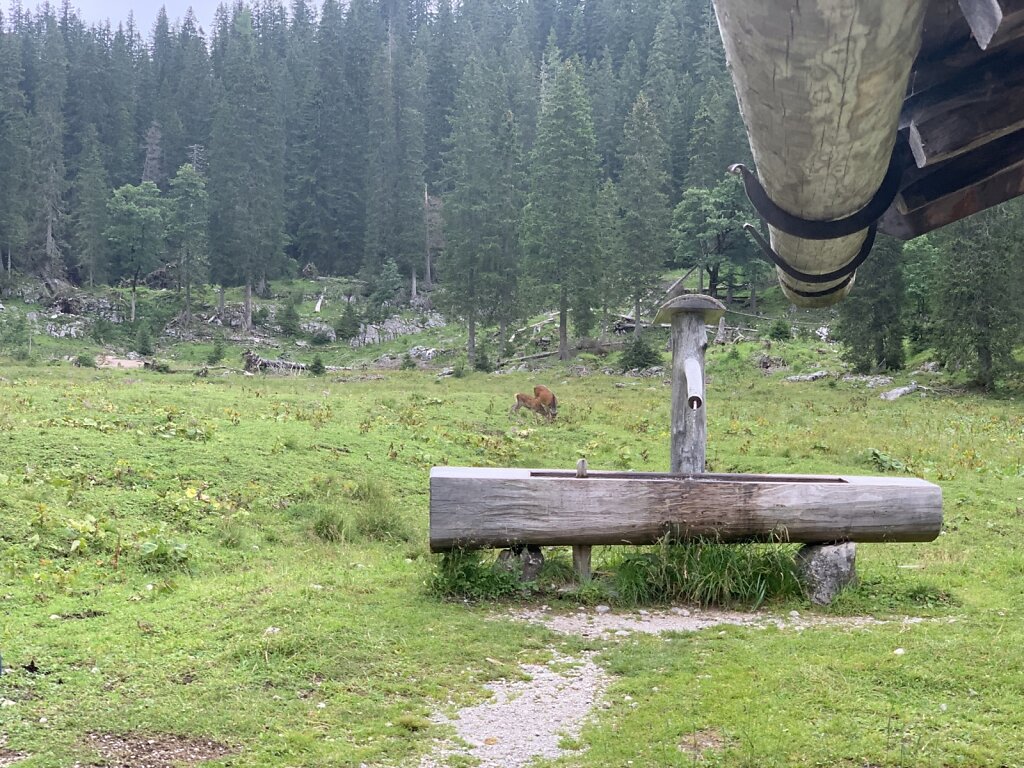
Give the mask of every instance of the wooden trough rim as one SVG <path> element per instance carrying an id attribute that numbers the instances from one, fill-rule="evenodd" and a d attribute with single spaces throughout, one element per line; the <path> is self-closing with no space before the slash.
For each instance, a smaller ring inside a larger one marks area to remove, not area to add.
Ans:
<path id="1" fill-rule="evenodd" d="M 636 471 L 588 470 L 586 477 L 578 478 L 575 470 L 524 468 L 506 468 L 434 466 L 429 473 L 432 478 L 546 479 L 580 479 L 672 481 L 750 483 L 823 483 L 865 485 L 918 485 L 934 488 L 934 484 L 920 478 L 900 476 L 896 477 L 842 475 L 770 474 L 718 473 L 671 473 Z"/>

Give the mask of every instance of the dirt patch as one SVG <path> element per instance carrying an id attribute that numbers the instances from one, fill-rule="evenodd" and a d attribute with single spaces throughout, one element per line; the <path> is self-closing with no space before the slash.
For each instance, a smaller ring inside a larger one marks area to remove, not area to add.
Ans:
<path id="1" fill-rule="evenodd" d="M 695 759 L 702 759 L 702 755 L 705 751 L 721 749 L 725 745 L 725 740 L 720 733 L 713 729 L 703 729 L 686 735 L 678 744 L 680 751 L 695 756 Z"/>
<path id="2" fill-rule="evenodd" d="M 26 759 L 30 756 L 25 753 L 16 752 L 5 748 L 0 747 L 0 768 L 5 768 L 9 766 L 13 766 L 22 760 Z"/>
<path id="3" fill-rule="evenodd" d="M 105 768 L 175 768 L 184 765 L 194 765 L 230 754 L 233 750 L 225 745 L 207 739 L 167 734 L 120 734 L 95 733 L 87 735 L 88 744 L 103 758 Z"/>
<path id="4" fill-rule="evenodd" d="M 567 752 L 558 745 L 563 737 L 574 738 L 578 735 L 596 700 L 602 695 L 608 680 L 606 673 L 593 662 L 593 653 L 587 653 L 578 658 L 557 655 L 546 665 L 521 665 L 521 671 L 529 676 L 529 680 L 499 680 L 486 685 L 493 693 L 492 699 L 480 705 L 461 710 L 452 717 L 439 714 L 432 718 L 433 722 L 453 726 L 462 745 L 451 741 L 441 742 L 433 754 L 423 758 L 418 768 L 440 768 L 455 756 L 465 756 L 479 761 L 478 768 L 522 768 L 537 758 L 555 759 Z"/>
<path id="5" fill-rule="evenodd" d="M 145 364 L 143 360 L 134 360 L 106 355 L 98 355 L 95 360 L 97 368 L 108 369 L 112 368 L 127 369 L 139 369 L 144 368 Z"/>

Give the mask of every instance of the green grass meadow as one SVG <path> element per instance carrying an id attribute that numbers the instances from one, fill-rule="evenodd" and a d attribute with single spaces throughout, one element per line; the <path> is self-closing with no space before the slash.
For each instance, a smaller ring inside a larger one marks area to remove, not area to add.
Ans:
<path id="1" fill-rule="evenodd" d="M 0 747 L 29 756 L 17 768 L 97 765 L 90 733 L 182 734 L 211 738 L 234 750 L 210 766 L 414 766 L 447 731 L 427 720 L 432 711 L 482 701 L 487 680 L 517 674 L 517 664 L 590 648 L 613 677 L 606 708 L 597 708 L 574 751 L 549 766 L 1024 766 L 1024 410 L 1019 400 L 963 393 L 885 401 L 861 383 L 832 380 L 795 384 L 757 370 L 754 344 L 708 349 L 709 464 L 720 472 L 912 474 L 942 485 L 945 515 L 944 532 L 934 543 L 859 546 L 859 583 L 824 612 L 798 598 L 770 601 L 760 609 L 780 615 L 872 616 L 875 623 L 834 622 L 801 630 L 724 626 L 693 633 L 599 641 L 561 636 L 540 627 L 491 617 L 512 605 L 546 603 L 558 612 L 594 602 L 594 592 L 554 589 L 497 600 L 441 599 L 432 588 L 440 560 L 428 552 L 428 472 L 434 464 L 571 468 L 582 455 L 593 469 L 665 470 L 668 465 L 669 387 L 660 378 L 570 377 L 566 367 L 533 374 L 438 379 L 425 371 L 374 371 L 295 377 L 171 374 L 5 363 L 0 371 L 0 647 L 6 674 L 0 679 Z M 560 398 L 558 422 L 508 416 L 515 392 L 548 384 Z M 797 342 L 773 346 L 798 372 L 837 367 L 832 350 Z M 630 552 L 597 548 L 594 567 L 610 573 Z"/>

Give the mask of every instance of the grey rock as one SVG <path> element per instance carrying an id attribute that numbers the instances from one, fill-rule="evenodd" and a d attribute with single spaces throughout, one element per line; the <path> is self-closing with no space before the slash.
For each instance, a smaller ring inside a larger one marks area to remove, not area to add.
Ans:
<path id="1" fill-rule="evenodd" d="M 301 324 L 302 330 L 315 338 L 318 337 L 325 338 L 332 342 L 336 342 L 336 334 L 333 328 L 329 325 L 325 323 L 314 321 L 310 321 Z"/>
<path id="2" fill-rule="evenodd" d="M 820 605 L 829 605 L 843 588 L 856 580 L 856 543 L 847 543 L 831 545 L 804 545 L 797 554 L 796 559 L 797 568 L 806 593 L 811 602 Z"/>
<path id="3" fill-rule="evenodd" d="M 810 382 L 822 379 L 828 377 L 829 373 L 823 370 L 819 370 L 812 373 L 789 376 L 785 378 L 786 381 L 791 382 Z"/>

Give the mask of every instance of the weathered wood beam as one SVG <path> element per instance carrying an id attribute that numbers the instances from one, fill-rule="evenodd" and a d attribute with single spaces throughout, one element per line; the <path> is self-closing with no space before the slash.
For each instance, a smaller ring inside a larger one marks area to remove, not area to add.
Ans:
<path id="1" fill-rule="evenodd" d="M 1024 19 L 1024 0 L 958 0 L 961 10 L 971 29 L 972 35 L 976 43 L 982 50 L 986 49 L 994 42 L 998 44 L 998 36 L 1001 30 L 1005 34 L 1007 29 L 1013 27 Z"/>
<path id="2" fill-rule="evenodd" d="M 1000 171 L 968 188 L 957 190 L 932 202 L 916 208 L 904 214 L 894 203 L 879 222 L 879 231 L 902 240 L 909 240 L 1024 194 L 1024 164 L 1018 163 Z"/>
<path id="3" fill-rule="evenodd" d="M 1016 46 L 956 78 L 933 95 L 929 92 L 908 99 L 902 116 L 908 124 L 908 140 L 918 167 L 924 168 L 955 157 L 1024 127 L 1024 99 L 1019 98 L 1024 86 L 1024 46 Z"/>
<path id="4" fill-rule="evenodd" d="M 809 543 L 845 541 L 872 542 L 930 541 L 938 535 L 942 520 L 940 488 L 923 480 L 904 478 L 729 475 L 707 473 L 692 476 L 651 473 L 589 472 L 587 478 L 577 478 L 574 471 L 434 467 L 430 479 L 430 548 L 436 552 L 461 548 L 495 548 L 516 545 L 563 545 L 652 544 L 667 536 L 674 541 L 707 536 L 725 542 L 781 540 Z"/>
<path id="5" fill-rule="evenodd" d="M 924 6 L 923 0 L 800 0 L 714 0 L 720 30 L 759 178 L 771 200 L 791 214 L 813 221 L 833 221 L 858 211 L 874 197 L 887 170 L 907 78 L 918 49 Z M 829 273 L 849 263 L 859 251 L 866 235 L 862 231 L 838 239 L 811 241 L 770 228 L 771 246 L 793 269 L 812 274 Z M 788 299 L 802 306 L 831 305 L 847 294 L 848 286 L 824 296 L 807 296 L 793 292 L 816 293 L 840 285 L 842 278 L 829 284 L 807 283 L 787 279 L 783 287 Z"/>
<path id="6" fill-rule="evenodd" d="M 964 103 L 968 103 L 977 89 L 990 87 L 1005 78 L 1008 72 L 1012 72 L 1024 64 L 1024 41 L 1018 40 L 973 62 L 968 66 L 948 72 L 946 77 L 925 89 L 920 88 L 906 96 L 902 106 L 899 126 L 901 130 L 908 128 L 911 122 L 919 122 L 950 111 Z"/>
<path id="7" fill-rule="evenodd" d="M 943 163 L 923 169 L 916 169 L 904 175 L 904 184 L 895 204 L 900 213 L 904 214 L 921 209 L 953 195 L 962 195 L 965 191 L 1007 172 L 1024 165 L 1024 130 L 1019 130 Z"/>

